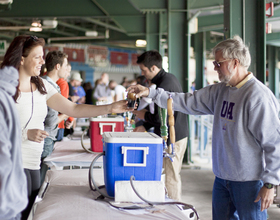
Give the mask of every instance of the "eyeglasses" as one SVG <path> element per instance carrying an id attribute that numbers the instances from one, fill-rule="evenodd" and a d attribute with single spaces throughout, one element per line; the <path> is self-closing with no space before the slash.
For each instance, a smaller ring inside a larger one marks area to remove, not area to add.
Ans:
<path id="1" fill-rule="evenodd" d="M 231 60 L 232 59 L 225 59 L 227 60 L 223 60 L 219 62 L 215 61 L 213 61 L 213 63 L 216 68 L 220 68 L 221 66 L 221 64 L 220 63 Z"/>

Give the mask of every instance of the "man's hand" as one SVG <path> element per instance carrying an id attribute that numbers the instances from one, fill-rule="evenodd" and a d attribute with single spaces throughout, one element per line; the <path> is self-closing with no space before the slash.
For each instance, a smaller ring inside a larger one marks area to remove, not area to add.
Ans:
<path id="1" fill-rule="evenodd" d="M 137 84 L 138 85 L 129 86 L 131 87 L 127 88 L 127 92 L 131 93 L 135 93 L 136 94 L 136 98 L 143 97 L 147 97 L 149 94 L 149 88 L 145 87 L 141 85 Z"/>
<path id="2" fill-rule="evenodd" d="M 141 126 L 136 127 L 133 131 L 134 132 L 145 132 L 146 131 L 145 127 L 141 125 Z"/>
<path id="3" fill-rule="evenodd" d="M 270 207 L 270 206 L 273 202 L 274 196 L 274 188 L 270 189 L 267 189 L 264 185 L 259 192 L 255 201 L 253 202 L 258 202 L 261 198 L 261 211 L 262 211 Z"/>
<path id="4" fill-rule="evenodd" d="M 65 124 L 65 128 L 69 129 L 73 126 L 74 122 L 75 121 L 72 121 L 66 120 Z"/>
<path id="5" fill-rule="evenodd" d="M 133 111 L 133 115 L 134 113 L 136 117 L 140 119 L 145 119 L 145 113 L 148 111 L 145 109 L 141 109 L 143 110 L 135 111 L 137 110 Z"/>
<path id="6" fill-rule="evenodd" d="M 27 134 L 28 140 L 40 143 L 48 136 L 50 135 L 46 132 L 46 131 L 38 129 L 28 129 Z"/>

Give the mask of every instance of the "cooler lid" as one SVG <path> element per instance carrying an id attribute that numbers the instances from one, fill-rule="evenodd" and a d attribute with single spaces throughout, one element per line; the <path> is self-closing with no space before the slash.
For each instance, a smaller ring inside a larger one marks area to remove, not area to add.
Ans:
<path id="1" fill-rule="evenodd" d="M 153 133 L 145 132 L 104 132 L 102 136 L 104 138 L 104 142 L 109 143 L 137 143 L 158 144 L 162 144 L 162 138 L 157 135 Z"/>
<path id="2" fill-rule="evenodd" d="M 104 117 L 100 118 L 96 117 L 92 117 L 91 116 L 90 121 L 96 121 L 101 122 L 106 121 L 106 122 L 110 121 L 117 122 L 124 122 L 124 118 L 121 116 L 111 116 L 107 117 Z"/>

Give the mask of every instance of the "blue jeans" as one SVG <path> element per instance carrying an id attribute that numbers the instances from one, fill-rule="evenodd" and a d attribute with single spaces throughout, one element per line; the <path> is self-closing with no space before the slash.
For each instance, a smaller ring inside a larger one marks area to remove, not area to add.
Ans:
<path id="1" fill-rule="evenodd" d="M 48 138 L 48 137 L 44 139 L 44 146 L 43 151 L 41 157 L 40 174 L 41 184 L 42 184 L 45 178 L 45 175 L 48 169 L 48 166 L 44 163 L 44 159 L 48 156 L 51 155 L 51 154 L 53 150 L 55 141 L 50 138 Z"/>
<path id="2" fill-rule="evenodd" d="M 42 158 L 44 159 L 45 158 L 50 155 L 51 155 L 51 154 L 53 150 L 54 144 L 54 140 L 50 138 L 49 139 L 48 137 L 44 139 L 44 144 L 43 151 L 41 157 Z"/>
<path id="3" fill-rule="evenodd" d="M 57 132 L 57 136 L 56 137 L 57 141 L 61 141 L 63 139 L 64 135 L 64 128 L 59 128 Z"/>
<path id="4" fill-rule="evenodd" d="M 212 210 L 213 220 L 267 220 L 267 211 L 265 210 L 261 213 L 261 200 L 256 203 L 254 201 L 263 185 L 263 183 L 261 180 L 255 181 L 248 181 L 244 182 L 232 181 L 224 180 L 216 177 L 214 183 L 212 195 Z"/>

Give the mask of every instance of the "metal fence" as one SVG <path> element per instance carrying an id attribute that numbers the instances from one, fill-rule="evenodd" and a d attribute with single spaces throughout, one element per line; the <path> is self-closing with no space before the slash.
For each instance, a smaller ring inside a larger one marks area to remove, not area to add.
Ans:
<path id="1" fill-rule="evenodd" d="M 190 137 L 189 142 L 191 149 L 191 156 L 194 154 L 199 155 L 201 159 L 202 158 L 206 158 L 210 161 L 211 161 L 212 153 L 212 145 L 211 147 L 212 141 L 212 134 L 213 120 L 213 116 L 211 115 L 190 115 L 189 120 Z"/>

